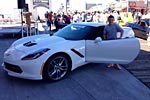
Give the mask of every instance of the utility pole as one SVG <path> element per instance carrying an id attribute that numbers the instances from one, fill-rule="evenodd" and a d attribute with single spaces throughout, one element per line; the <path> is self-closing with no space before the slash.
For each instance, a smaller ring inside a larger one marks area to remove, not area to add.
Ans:
<path id="1" fill-rule="evenodd" d="M 23 37 L 24 37 L 23 30 L 23 22 L 24 24 L 23 19 L 23 9 L 21 9 L 21 26 L 22 30 L 21 28 L 22 36 Z"/>
<path id="2" fill-rule="evenodd" d="M 66 0 L 66 14 L 68 10 L 68 0 Z"/>
<path id="3" fill-rule="evenodd" d="M 125 1 L 127 2 L 127 11 L 128 13 L 129 5 L 129 0 Z"/>
<path id="4" fill-rule="evenodd" d="M 148 13 L 148 8 L 149 4 L 148 6 L 149 1 L 147 0 L 146 9 L 146 13 Z"/>
<path id="5" fill-rule="evenodd" d="M 68 12 L 68 8 L 70 8 L 70 0 L 66 0 L 66 14 Z"/>

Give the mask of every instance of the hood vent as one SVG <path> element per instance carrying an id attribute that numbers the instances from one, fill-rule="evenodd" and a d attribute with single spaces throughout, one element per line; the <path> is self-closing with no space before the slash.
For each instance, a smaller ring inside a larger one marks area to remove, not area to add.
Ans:
<path id="1" fill-rule="evenodd" d="M 22 45 L 29 47 L 36 45 L 38 43 L 35 43 L 30 41 L 24 44 Z"/>

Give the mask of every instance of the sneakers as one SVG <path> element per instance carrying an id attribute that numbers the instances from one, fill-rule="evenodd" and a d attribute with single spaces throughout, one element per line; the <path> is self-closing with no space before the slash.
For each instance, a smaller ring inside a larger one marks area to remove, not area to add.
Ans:
<path id="1" fill-rule="evenodd" d="M 122 68 L 119 64 L 115 64 L 114 67 L 119 70 L 123 69 Z"/>
<path id="2" fill-rule="evenodd" d="M 108 64 L 107 66 L 108 68 L 113 67 L 113 64 Z"/>
<path id="3" fill-rule="evenodd" d="M 119 70 L 123 69 L 122 68 L 119 64 L 108 64 L 107 66 L 108 68 L 113 67 Z"/>

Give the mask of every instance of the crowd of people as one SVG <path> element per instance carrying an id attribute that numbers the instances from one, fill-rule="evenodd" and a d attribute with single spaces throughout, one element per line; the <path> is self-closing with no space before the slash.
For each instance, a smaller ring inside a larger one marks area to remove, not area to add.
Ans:
<path id="1" fill-rule="evenodd" d="M 104 12 L 97 11 L 93 12 L 88 12 L 82 11 L 84 12 L 79 12 L 75 11 L 74 13 L 58 13 L 60 14 L 54 13 L 52 11 L 50 12 L 46 12 L 45 15 L 45 20 L 47 24 L 50 28 L 49 28 L 51 31 L 51 26 L 52 24 L 55 25 L 57 31 L 60 27 L 61 28 L 67 25 L 68 24 L 78 22 L 96 22 L 103 23 L 107 23 L 107 18 L 109 15 L 113 15 L 115 17 L 115 21 L 118 22 L 118 20 L 121 20 L 120 17 L 119 11 L 115 11 L 109 12 L 108 11 Z"/>
<path id="2" fill-rule="evenodd" d="M 103 23 L 107 23 L 107 19 L 109 15 L 113 15 L 114 17 L 115 22 L 119 24 L 122 20 L 124 18 L 125 19 L 129 19 L 127 18 L 129 17 L 127 12 L 120 12 L 123 13 L 123 17 L 122 19 L 122 16 L 119 11 L 113 10 L 114 11 L 109 11 L 99 12 L 101 11 L 87 12 L 84 11 L 80 12 L 76 11 L 72 13 L 53 13 L 52 11 L 50 12 L 46 12 L 45 15 L 45 20 L 47 24 L 47 27 L 48 25 L 51 32 L 51 25 L 54 25 L 56 27 L 56 31 L 61 28 L 62 28 L 68 24 L 78 22 L 94 22 Z M 132 15 L 133 22 L 134 21 L 140 20 L 140 19 L 145 17 L 146 15 L 147 14 L 143 14 L 139 12 L 134 12 L 133 10 Z M 126 20 L 127 23 L 128 20 Z"/>

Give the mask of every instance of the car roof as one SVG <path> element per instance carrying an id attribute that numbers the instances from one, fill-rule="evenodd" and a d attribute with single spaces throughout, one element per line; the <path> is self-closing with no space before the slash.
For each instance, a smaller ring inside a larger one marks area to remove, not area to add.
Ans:
<path id="1" fill-rule="evenodd" d="M 107 24 L 102 23 L 90 22 L 80 22 L 76 23 L 73 23 L 73 25 L 79 25 L 90 26 L 94 27 L 105 26 Z"/>

